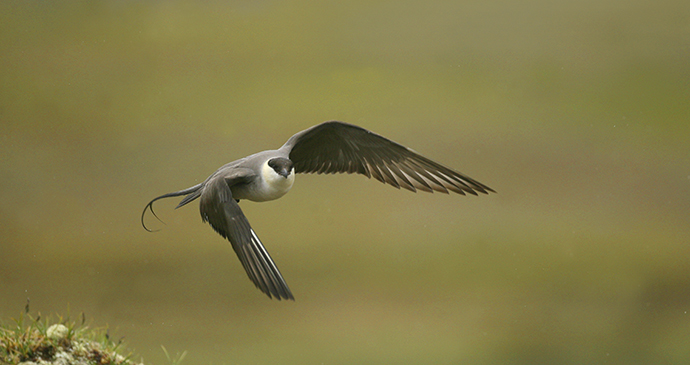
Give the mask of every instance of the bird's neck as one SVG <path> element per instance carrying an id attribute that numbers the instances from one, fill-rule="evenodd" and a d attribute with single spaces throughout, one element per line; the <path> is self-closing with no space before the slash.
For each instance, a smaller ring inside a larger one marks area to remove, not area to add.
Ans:
<path id="1" fill-rule="evenodd" d="M 259 185 L 261 190 L 258 194 L 262 196 L 263 201 L 273 200 L 281 197 L 289 191 L 294 183 L 295 177 L 294 168 L 290 173 L 287 178 L 278 174 L 275 170 L 266 163 L 262 165 L 261 176 L 262 181 Z"/>

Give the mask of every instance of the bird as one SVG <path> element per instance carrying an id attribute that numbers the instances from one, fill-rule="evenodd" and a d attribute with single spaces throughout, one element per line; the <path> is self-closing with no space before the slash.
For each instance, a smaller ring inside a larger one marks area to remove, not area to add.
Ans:
<path id="1" fill-rule="evenodd" d="M 145 206 L 140 219 L 143 228 L 152 233 L 143 220 L 148 209 L 159 221 L 152 204 L 160 199 L 184 196 L 175 209 L 179 208 L 199 198 L 199 208 L 203 222 L 207 222 L 219 234 L 230 242 L 250 280 L 270 298 L 294 300 L 293 295 L 281 273 L 239 206 L 241 200 L 260 202 L 275 200 L 285 195 L 292 187 L 297 173 L 333 174 L 337 173 L 360 174 L 397 188 L 412 191 L 469 194 L 473 195 L 495 193 L 493 189 L 467 176 L 433 161 L 402 145 L 359 126 L 339 121 L 327 121 L 294 134 L 278 149 L 259 152 L 223 165 L 203 182 L 188 188 L 156 197 Z"/>

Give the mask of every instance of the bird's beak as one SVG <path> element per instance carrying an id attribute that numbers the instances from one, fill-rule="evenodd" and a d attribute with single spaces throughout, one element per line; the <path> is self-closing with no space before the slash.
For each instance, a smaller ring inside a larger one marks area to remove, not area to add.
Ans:
<path id="1" fill-rule="evenodd" d="M 279 174 L 282 176 L 287 179 L 289 176 L 291 172 L 292 168 L 284 168 L 280 170 Z"/>

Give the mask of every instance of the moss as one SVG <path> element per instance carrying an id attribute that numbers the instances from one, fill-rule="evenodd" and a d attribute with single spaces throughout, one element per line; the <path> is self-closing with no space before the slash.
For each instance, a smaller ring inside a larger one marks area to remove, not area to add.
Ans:
<path id="1" fill-rule="evenodd" d="M 121 340 L 116 342 L 111 340 L 107 329 L 91 329 L 84 324 L 85 320 L 83 314 L 80 324 L 59 317 L 55 320 L 48 318 L 42 321 L 39 313 L 37 319 L 26 313 L 21 313 L 18 319 L 13 319 L 14 325 L 0 324 L 0 365 L 11 364 L 29 365 L 33 364 L 44 365 L 52 364 L 61 365 L 143 365 L 131 360 L 132 353 L 121 354 Z"/>

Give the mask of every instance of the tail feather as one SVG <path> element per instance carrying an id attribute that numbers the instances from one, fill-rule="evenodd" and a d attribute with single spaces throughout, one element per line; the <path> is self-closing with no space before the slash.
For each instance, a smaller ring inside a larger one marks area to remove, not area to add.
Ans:
<path id="1" fill-rule="evenodd" d="M 192 201 L 196 199 L 201 195 L 201 191 L 204 184 L 203 182 L 192 187 L 182 190 L 175 192 L 165 194 L 155 198 L 148 203 L 145 207 L 142 213 L 141 218 L 141 223 L 144 229 L 150 232 L 154 232 L 154 230 L 149 229 L 144 222 L 144 217 L 147 210 L 150 210 L 153 215 L 161 222 L 163 221 L 158 217 L 153 209 L 153 203 L 161 199 L 180 196 L 185 196 L 181 202 L 177 205 L 176 209 L 187 204 Z"/>
<path id="2" fill-rule="evenodd" d="M 189 194 L 190 195 L 185 196 L 175 208 L 176 209 L 181 207 L 193 201 L 201 196 L 202 189 L 198 187 L 198 189 Z"/>

